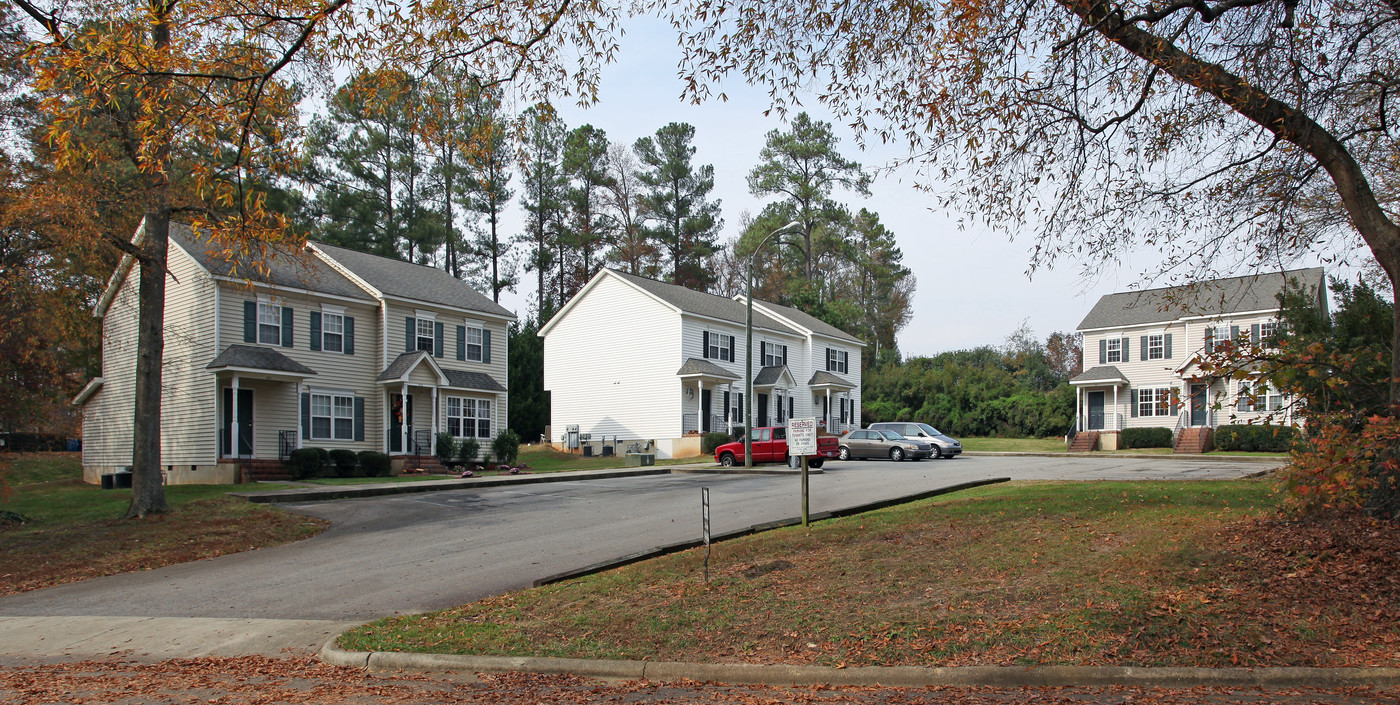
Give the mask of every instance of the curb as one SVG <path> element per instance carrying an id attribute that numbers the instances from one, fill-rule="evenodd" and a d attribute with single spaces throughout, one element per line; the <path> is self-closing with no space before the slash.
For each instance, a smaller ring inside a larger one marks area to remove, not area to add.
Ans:
<path id="1" fill-rule="evenodd" d="M 668 467 L 602 470 L 565 473 L 546 473 L 523 475 L 376 484 L 319 487 L 314 489 L 299 488 L 258 492 L 236 492 L 228 494 L 256 503 L 295 503 L 428 492 L 472 488 L 596 479 L 607 479 L 670 474 L 673 469 Z"/>
<path id="2" fill-rule="evenodd" d="M 395 652 L 352 652 L 339 649 L 332 638 L 317 655 L 326 664 L 378 671 L 569 674 L 583 677 L 665 681 L 688 680 L 734 684 L 926 687 L 933 686 L 1027 687 L 1116 686 L 1183 688 L 1195 687 L 1336 688 L 1400 685 L 1400 669 L 1386 668 L 1331 669 L 1302 667 L 1248 668 L 1041 666 L 1037 667 L 974 666 L 970 667 L 840 667 L 701 663 L 455 655 Z"/>
<path id="3" fill-rule="evenodd" d="M 532 586 L 537 587 L 582 577 L 662 556 L 677 553 L 704 545 L 702 538 L 654 547 L 579 568 L 547 576 L 533 581 Z M 986 485 L 1009 482 L 1010 478 L 1003 477 L 966 482 L 895 498 L 866 503 L 833 510 L 809 514 L 809 523 L 817 521 L 854 515 Z M 775 529 L 801 525 L 801 517 L 789 517 L 710 536 L 712 544 Z"/>
<path id="4" fill-rule="evenodd" d="M 1151 455 L 1104 452 L 1070 453 L 1066 452 L 1008 451 L 965 451 L 960 455 L 967 456 L 1006 457 L 1100 458 L 1131 459 L 1147 459 L 1183 461 L 1242 462 L 1258 462 L 1287 463 L 1288 457 L 1234 456 L 1199 454 L 1175 454 Z"/>

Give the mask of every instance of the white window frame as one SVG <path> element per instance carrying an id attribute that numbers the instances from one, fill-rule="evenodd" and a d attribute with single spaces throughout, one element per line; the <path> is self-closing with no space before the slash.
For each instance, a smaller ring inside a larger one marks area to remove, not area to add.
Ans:
<path id="1" fill-rule="evenodd" d="M 492 439 L 491 433 L 494 423 L 491 399 L 471 397 L 448 396 L 445 415 L 447 432 L 458 438 L 474 437 L 480 439 Z M 470 427 L 471 435 L 462 433 Z"/>
<path id="2" fill-rule="evenodd" d="M 321 315 L 321 350 L 340 353 L 344 351 L 344 315 L 342 311 L 323 309 Z"/>
<path id="3" fill-rule="evenodd" d="M 1149 334 L 1147 337 L 1148 341 L 1147 352 L 1147 359 L 1154 360 L 1165 359 L 1165 333 Z"/>
<path id="4" fill-rule="evenodd" d="M 828 348 L 828 367 L 830 371 L 842 374 L 846 374 L 848 370 L 848 356 L 847 351 L 834 348 Z"/>
<path id="5" fill-rule="evenodd" d="M 1276 343 L 1277 332 L 1279 327 L 1279 322 L 1276 320 L 1267 320 L 1260 323 L 1260 337 L 1259 344 L 1263 347 L 1274 347 Z"/>
<path id="6" fill-rule="evenodd" d="M 779 366 L 783 365 L 782 344 L 768 341 L 763 341 L 761 345 L 763 367 L 769 367 Z"/>
<path id="7" fill-rule="evenodd" d="M 435 333 L 436 321 L 432 318 L 419 316 L 415 320 L 415 350 L 425 351 L 430 354 L 434 353 L 436 346 L 436 338 Z M 427 348 L 423 347 L 426 338 L 427 344 Z"/>
<path id="8" fill-rule="evenodd" d="M 1144 417 L 1167 416 L 1171 415 L 1171 388 L 1143 388 L 1138 390 L 1138 416 Z"/>
<path id="9" fill-rule="evenodd" d="M 257 340 L 259 344 L 268 345 L 281 345 L 281 319 L 282 307 L 278 301 L 270 299 L 260 299 L 257 303 L 257 319 L 258 331 Z M 271 340 L 268 340 L 266 334 L 270 334 Z"/>
<path id="10" fill-rule="evenodd" d="M 327 440 L 354 441 L 354 396 L 343 392 L 311 391 L 310 396 L 310 406 L 311 426 L 309 433 L 311 440 Z M 325 420 L 325 429 L 318 429 L 317 420 Z"/>
<path id="11" fill-rule="evenodd" d="M 484 328 L 480 325 L 469 322 L 465 326 L 465 357 L 466 361 L 479 362 L 483 361 L 484 353 Z"/>
<path id="12" fill-rule="evenodd" d="M 714 331 L 708 333 L 709 348 L 705 351 L 705 357 L 722 361 L 733 362 L 730 358 L 730 351 L 735 336 Z"/>
<path id="13" fill-rule="evenodd" d="M 1252 397 L 1254 384 L 1247 380 L 1242 380 L 1237 383 L 1236 392 L 1236 397 L 1237 401 L 1236 410 L 1242 413 L 1246 413 L 1262 411 L 1257 398 Z M 1247 405 L 1247 409 L 1239 410 L 1238 405 L 1238 401 L 1242 401 Z"/>
<path id="14" fill-rule="evenodd" d="M 1105 359 L 1107 363 L 1121 363 L 1123 360 L 1123 338 L 1115 336 L 1107 339 Z"/>

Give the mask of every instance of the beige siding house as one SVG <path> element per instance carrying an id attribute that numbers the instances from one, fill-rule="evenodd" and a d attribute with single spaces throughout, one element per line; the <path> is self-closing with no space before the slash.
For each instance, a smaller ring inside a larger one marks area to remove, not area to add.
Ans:
<path id="1" fill-rule="evenodd" d="M 745 299 L 716 296 L 614 270 L 604 270 L 594 277 L 538 333 L 544 340 L 544 385 L 551 398 L 551 442 L 566 443 L 572 427 L 598 445 L 606 438 L 612 445 L 638 443 L 652 446 L 662 459 L 700 454 L 700 433 L 732 430 L 744 427 L 745 373 L 748 355 L 753 354 L 753 425 L 781 425 L 790 417 L 814 416 L 833 434 L 858 424 L 860 396 L 860 350 L 864 342 L 796 309 L 754 300 L 753 351 L 745 351 Z"/>
<path id="2" fill-rule="evenodd" d="M 274 465 L 302 446 L 383 451 L 399 459 L 432 453 L 437 430 L 489 439 L 505 427 L 507 325 L 514 315 L 441 270 L 313 243 L 301 255 L 282 254 L 256 279 L 237 275 L 229 262 L 211 254 L 187 227 L 172 223 L 167 291 L 162 407 L 161 463 L 167 484 L 238 482 L 249 467 Z M 93 380 L 74 401 L 84 410 L 84 478 L 91 483 L 130 464 L 139 269 L 125 261 L 113 276 L 94 313 L 103 319 L 103 376 Z M 427 321 L 410 323 L 418 335 L 406 339 L 403 319 Z"/>
<path id="3" fill-rule="evenodd" d="M 1214 280 L 1187 287 L 1173 287 L 1112 294 L 1102 297 L 1077 328 L 1083 336 L 1084 372 L 1070 381 L 1077 393 L 1076 432 L 1091 432 L 1099 449 L 1116 449 L 1119 433 L 1126 428 L 1166 427 L 1180 438 L 1183 430 L 1212 429 L 1226 423 L 1290 423 L 1287 400 L 1267 391 L 1250 375 L 1219 376 L 1204 372 L 1198 363 L 1222 339 L 1265 344 L 1277 331 L 1279 307 L 1277 296 L 1289 286 L 1301 286 L 1316 294 L 1320 306 L 1326 307 L 1323 269 L 1311 268 Z"/>

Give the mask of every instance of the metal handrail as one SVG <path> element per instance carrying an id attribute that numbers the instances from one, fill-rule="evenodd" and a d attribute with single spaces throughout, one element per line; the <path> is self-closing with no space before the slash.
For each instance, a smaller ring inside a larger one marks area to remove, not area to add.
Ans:
<path id="1" fill-rule="evenodd" d="M 294 430 L 282 430 L 278 432 L 279 461 L 286 462 L 290 460 L 292 451 L 296 449 L 296 442 L 297 432 Z"/>

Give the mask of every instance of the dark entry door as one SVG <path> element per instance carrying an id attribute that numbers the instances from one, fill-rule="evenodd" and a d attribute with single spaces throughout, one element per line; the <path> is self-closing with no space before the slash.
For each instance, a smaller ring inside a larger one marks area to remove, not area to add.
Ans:
<path id="1" fill-rule="evenodd" d="M 412 421 L 413 415 L 413 395 L 407 395 L 407 402 L 405 406 L 403 395 L 399 394 L 390 394 L 391 409 L 390 420 L 390 427 L 388 431 L 390 452 L 403 452 L 403 436 L 404 424 L 407 424 L 410 437 L 413 431 Z"/>
<path id="2" fill-rule="evenodd" d="M 700 427 L 702 431 L 707 433 L 714 430 L 711 423 L 712 413 L 711 409 L 712 401 L 712 394 L 711 390 L 702 390 L 701 397 L 701 407 L 700 411 L 701 419 Z"/>
<path id="3" fill-rule="evenodd" d="M 1191 411 L 1191 426 L 1204 426 L 1207 422 L 1207 387 L 1204 385 L 1197 385 L 1193 384 L 1191 387 L 1191 395 L 1190 399 Z"/>
<path id="4" fill-rule="evenodd" d="M 1086 430 L 1101 430 L 1105 428 L 1105 392 L 1101 391 L 1087 392 L 1088 413 L 1087 426 Z"/>
<path id="5" fill-rule="evenodd" d="M 758 409 L 758 418 L 757 425 L 760 427 L 769 426 L 769 395 L 756 392 L 755 396 Z"/>
<path id="6" fill-rule="evenodd" d="M 253 389 L 238 389 L 238 453 L 231 452 L 230 435 L 230 427 L 233 417 L 233 389 L 229 387 L 222 390 L 222 416 L 220 422 L 220 457 L 253 457 Z"/>

